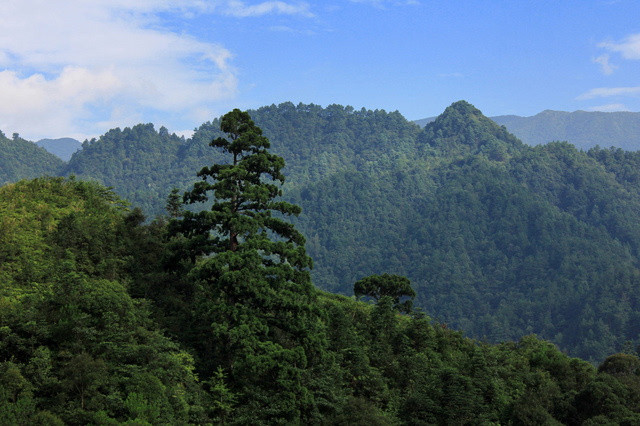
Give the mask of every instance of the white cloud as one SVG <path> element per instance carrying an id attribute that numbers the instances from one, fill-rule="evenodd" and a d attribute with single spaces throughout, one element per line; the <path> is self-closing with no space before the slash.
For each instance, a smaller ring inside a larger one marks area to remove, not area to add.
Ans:
<path id="1" fill-rule="evenodd" d="M 591 111 L 609 112 L 624 111 L 629 111 L 629 109 L 623 104 L 615 103 L 617 104 L 609 104 L 591 107 L 588 109 Z"/>
<path id="2" fill-rule="evenodd" d="M 248 6 L 243 1 L 188 0 L 1 0 L 0 6 L 0 130 L 7 132 L 19 132 L 29 139 L 84 134 L 98 134 L 109 128 L 102 128 L 110 124 L 126 125 L 115 121 L 124 117 L 146 119 L 143 111 L 180 117 L 201 115 L 214 109 L 215 103 L 230 99 L 236 94 L 238 85 L 237 73 L 232 64 L 233 54 L 219 44 L 198 40 L 191 36 L 162 28 L 160 14 L 182 17 L 200 13 L 213 13 L 237 17 L 253 17 L 269 14 L 311 15 L 305 3 L 290 4 L 282 1 L 266 1 Z"/>
<path id="3" fill-rule="evenodd" d="M 271 31 L 283 33 L 288 33 L 292 34 L 301 35 L 312 36 L 316 34 L 316 32 L 312 30 L 307 29 L 303 30 L 293 28 L 286 26 L 273 26 L 269 27 L 270 32 Z"/>
<path id="4" fill-rule="evenodd" d="M 633 34 L 628 36 L 620 42 L 604 42 L 597 45 L 606 49 L 610 51 L 620 53 L 624 59 L 640 60 L 640 34 Z"/>
<path id="5" fill-rule="evenodd" d="M 174 133 L 178 136 L 185 137 L 183 138 L 188 139 L 192 137 L 195 132 L 194 130 L 184 130 L 180 131 L 175 131 Z"/>
<path id="6" fill-rule="evenodd" d="M 592 62 L 600 64 L 602 69 L 603 74 L 608 75 L 612 74 L 618 67 L 614 65 L 609 62 L 609 56 L 607 53 L 596 58 L 592 58 Z"/>
<path id="7" fill-rule="evenodd" d="M 576 98 L 578 100 L 585 100 L 597 98 L 603 98 L 617 96 L 635 96 L 640 95 L 640 86 L 636 87 L 629 87 L 607 88 L 599 88 L 593 89 L 581 95 Z"/>
<path id="8" fill-rule="evenodd" d="M 286 3 L 282 1 L 268 1 L 254 5 L 249 6 L 238 0 L 229 0 L 225 7 L 225 13 L 232 16 L 241 17 L 259 16 L 271 13 L 294 15 L 313 16 L 313 14 L 309 11 L 309 7 L 306 3 L 302 3 L 294 5 Z"/>
<path id="9" fill-rule="evenodd" d="M 384 9 L 386 5 L 390 3 L 393 6 L 403 6 L 407 5 L 412 6 L 418 5 L 421 3 L 417 0 L 350 0 L 351 2 L 356 3 L 366 3 L 378 8 Z"/>

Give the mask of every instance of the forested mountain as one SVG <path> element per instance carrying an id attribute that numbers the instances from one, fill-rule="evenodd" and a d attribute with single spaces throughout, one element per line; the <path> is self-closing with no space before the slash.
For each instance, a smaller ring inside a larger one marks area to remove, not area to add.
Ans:
<path id="1" fill-rule="evenodd" d="M 0 186 L 11 182 L 15 182 L 21 179 L 37 177 L 43 175 L 56 175 L 60 171 L 64 164 L 62 160 L 31 142 L 23 139 L 17 134 L 14 134 L 12 139 L 7 138 L 0 130 Z"/>
<path id="2" fill-rule="evenodd" d="M 307 250 L 314 260 L 313 283 L 322 289 L 350 296 L 355 281 L 372 274 L 391 273 L 409 276 L 417 293 L 416 306 L 469 336 L 490 341 L 515 340 L 532 332 L 549 339 L 571 354 L 598 363 L 629 341 L 632 346 L 639 345 L 640 316 L 638 274 L 640 239 L 639 154 L 616 149 L 593 149 L 583 153 L 569 143 L 557 142 L 532 147 L 525 144 L 466 102 L 457 102 L 423 129 L 394 112 L 286 103 L 249 112 L 271 142 L 272 151 L 285 159 L 284 199 L 302 206 L 302 214 L 293 221 L 307 238 Z M 211 140 L 222 136 L 220 118 L 200 126 L 188 141 L 148 124 L 111 131 L 96 140 L 89 141 L 59 173 L 99 181 L 144 210 L 151 218 L 164 212 L 165 201 L 173 186 L 184 192 L 197 170 L 223 158 L 208 146 Z"/>
<path id="3" fill-rule="evenodd" d="M 170 135 L 164 127 L 157 132 L 152 124 L 141 124 L 122 130 L 118 128 L 109 131 L 97 140 L 85 141 L 82 146 L 83 149 L 75 154 L 62 170 L 63 175 L 74 175 L 81 179 L 95 180 L 106 186 L 116 188 L 117 193 L 123 196 L 135 205 L 148 212 L 157 214 L 162 211 L 163 201 L 174 186 L 184 187 L 186 178 L 179 165 L 180 152 L 184 147 L 184 141 L 174 134 Z"/>
<path id="4" fill-rule="evenodd" d="M 231 278 L 207 274 L 219 260 L 248 255 L 246 251 L 225 252 L 175 264 L 167 261 L 208 234 L 174 235 L 162 220 L 146 225 L 139 209 L 129 210 L 113 192 L 97 184 L 59 178 L 40 178 L 0 187 L 0 418 L 3 424 L 55 425 L 294 424 L 378 425 L 455 424 L 631 424 L 640 422 L 640 362 L 631 349 L 610 356 L 598 367 L 563 354 L 552 344 L 527 335 L 518 341 L 492 345 L 467 338 L 419 312 L 401 316 L 387 295 L 373 305 L 301 286 L 291 291 L 307 293 L 301 317 L 289 324 L 280 317 L 289 309 L 289 294 L 261 292 L 260 270 L 246 263 L 232 272 L 255 286 L 252 299 L 240 298 L 230 307 L 253 314 L 229 318 L 243 325 L 235 328 L 220 320 L 231 310 L 208 310 L 219 283 Z"/>
<path id="5" fill-rule="evenodd" d="M 621 165 L 609 166 L 609 172 L 599 161 L 611 160 L 622 151 L 593 151 L 587 154 L 564 142 L 534 147 L 525 146 L 466 102 L 452 105 L 416 139 L 416 150 L 411 163 L 385 173 L 343 173 L 289 195 L 304 208 L 297 225 L 309 235 L 308 248 L 316 263 L 316 284 L 333 291 L 348 293 L 350 283 L 368 274 L 386 272 L 409 276 L 418 294 L 416 305 L 469 335 L 494 341 L 509 340 L 533 332 L 549 339 L 572 354 L 596 361 L 628 340 L 637 342 L 639 314 L 638 233 L 640 229 L 640 200 L 631 175 L 628 180 L 615 177 Z M 635 155 L 627 155 L 625 169 Z"/>
<path id="6" fill-rule="evenodd" d="M 274 152 L 283 157 L 286 163 L 285 191 L 311 183 L 345 170 L 366 171 L 384 170 L 398 163 L 409 161 L 420 129 L 397 112 L 361 110 L 335 105 L 325 108 L 315 105 L 285 103 L 250 111 L 252 117 L 270 139 Z M 61 173 L 96 180 L 105 185 L 114 187 L 116 192 L 151 215 L 162 214 L 164 207 L 164 200 L 173 187 L 184 189 L 192 179 L 193 172 L 216 160 L 216 154 L 208 147 L 212 139 L 222 136 L 219 118 L 200 126 L 189 140 L 184 140 L 162 128 L 157 132 L 151 123 L 130 128 L 111 130 L 96 140 L 85 141 L 83 149 L 74 156 Z"/>

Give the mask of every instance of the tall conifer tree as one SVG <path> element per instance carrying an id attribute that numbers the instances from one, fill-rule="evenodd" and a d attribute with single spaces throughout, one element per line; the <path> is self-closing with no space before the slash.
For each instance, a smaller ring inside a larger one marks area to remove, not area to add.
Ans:
<path id="1" fill-rule="evenodd" d="M 304 386 L 304 370 L 311 356 L 321 345 L 312 325 L 310 307 L 314 294 L 309 272 L 312 262 L 305 252 L 303 235 L 280 217 L 300 214 L 300 207 L 275 199 L 281 195 L 283 159 L 268 152 L 269 142 L 247 113 L 236 109 L 222 117 L 221 128 L 227 137 L 213 140 L 209 146 L 222 150 L 227 162 L 203 168 L 197 175 L 201 179 L 184 196 L 184 202 L 189 204 L 207 202 L 212 195 L 213 204 L 211 209 L 195 213 L 186 211 L 183 219 L 173 222 L 174 230 L 183 234 L 192 256 L 205 255 L 191 271 L 191 277 L 198 283 L 197 315 L 200 331 L 196 337 L 207 369 L 211 373 L 220 366 L 227 371 L 243 396 L 240 403 L 250 408 L 252 415 L 267 421 L 300 421 L 313 404 L 311 395 Z M 294 342 L 306 342 L 304 347 L 296 346 Z M 274 405 L 274 398 L 281 403 Z"/>

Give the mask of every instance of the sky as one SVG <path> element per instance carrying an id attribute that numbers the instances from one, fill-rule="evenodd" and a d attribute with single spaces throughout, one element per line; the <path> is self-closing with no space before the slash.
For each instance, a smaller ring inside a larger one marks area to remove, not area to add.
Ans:
<path id="1" fill-rule="evenodd" d="M 237 107 L 243 110 L 287 102 L 397 111 L 410 120 L 436 116 L 454 101 L 467 100 L 488 116 L 507 115 L 531 116 L 547 109 L 563 111 L 640 111 L 640 3 L 636 0 L 489 1 L 399 0 L 0 0 L 0 130 L 9 135 L 16 133 L 29 140 L 70 136 L 80 140 L 99 136 L 110 129 L 148 123 L 188 137 L 194 128 Z"/>

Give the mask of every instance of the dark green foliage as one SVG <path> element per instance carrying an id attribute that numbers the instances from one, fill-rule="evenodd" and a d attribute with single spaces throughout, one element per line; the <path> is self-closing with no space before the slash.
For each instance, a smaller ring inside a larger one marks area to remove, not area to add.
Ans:
<path id="1" fill-rule="evenodd" d="M 27 178 L 33 178 L 45 175 L 54 176 L 59 174 L 64 166 L 64 162 L 54 155 L 49 153 L 35 144 L 21 138 L 15 133 L 13 139 L 8 139 L 0 130 L 0 185 L 18 181 Z"/>
<path id="2" fill-rule="evenodd" d="M 165 209 L 169 215 L 170 219 L 176 219 L 182 216 L 183 214 L 182 198 L 179 194 L 179 189 L 174 187 L 171 192 L 167 198 Z"/>
<path id="3" fill-rule="evenodd" d="M 494 345 L 473 341 L 415 310 L 410 317 L 397 313 L 392 296 L 382 295 L 375 306 L 308 288 L 308 276 L 280 272 L 291 280 L 290 285 L 278 280 L 278 272 L 297 268 L 294 263 L 282 265 L 266 250 L 251 253 L 250 244 L 256 234 L 238 232 L 236 251 L 230 233 L 212 233 L 210 242 L 199 247 L 220 245 L 221 251 L 176 269 L 191 271 L 186 278 L 162 269 L 163 251 L 178 246 L 163 239 L 164 227 L 161 221 L 145 225 L 141 210 L 127 211 L 126 204 L 108 190 L 96 184 L 60 179 L 38 179 L 0 188 L 0 223 L 3 227 L 0 299 L 0 419 L 7 424 L 61 425 L 66 424 L 417 424 L 637 424 L 640 416 L 640 362 L 626 344 L 628 352 L 609 356 L 597 370 L 589 363 L 563 354 L 552 344 L 529 334 L 518 341 Z M 286 242 L 258 238 L 264 248 Z M 178 346 L 177 339 L 189 347 L 190 354 Z M 159 329 L 165 328 L 177 341 L 168 338 Z M 156 301 L 153 310 L 143 295 Z M 234 199 L 214 201 L 214 207 Z"/>
<path id="4" fill-rule="evenodd" d="M 366 277 L 358 281 L 354 285 L 354 294 L 358 299 L 363 296 L 367 296 L 373 299 L 377 302 L 383 297 L 390 297 L 394 303 L 394 308 L 402 312 L 409 313 L 412 311 L 413 298 L 417 295 L 411 286 L 410 281 L 405 277 L 385 273 L 381 276 L 377 275 Z M 400 298 L 408 298 L 407 300 L 400 302 Z"/>
<path id="5" fill-rule="evenodd" d="M 600 373 L 604 373 L 612 375 L 625 376 L 635 375 L 640 365 L 640 361 L 637 357 L 627 354 L 621 353 L 612 355 L 606 358 L 603 363 L 599 366 L 598 371 Z"/>
<path id="6" fill-rule="evenodd" d="M 209 255 L 190 270 L 190 278 L 198 287 L 195 307 L 198 330 L 193 343 L 206 360 L 202 364 L 204 378 L 217 369 L 219 381 L 220 367 L 231 376 L 239 403 L 237 416 L 251 415 L 254 422 L 299 422 L 310 417 L 314 409 L 313 398 L 307 386 L 310 364 L 321 348 L 321 336 L 314 331 L 315 314 L 311 308 L 315 293 L 310 281 L 309 269 L 313 264 L 304 249 L 305 238 L 292 225 L 272 215 L 298 215 L 300 207 L 276 199 L 281 193 L 283 159 L 268 152 L 269 141 L 246 113 L 236 109 L 222 117 L 221 128 L 228 138 L 215 138 L 210 145 L 228 155 L 228 161 L 203 168 L 198 174 L 202 180 L 195 183 L 193 189 L 185 194 L 184 199 L 188 204 L 206 202 L 211 195 L 213 203 L 210 209 L 195 213 L 185 210 L 183 218 L 169 223 L 173 234 L 180 234 L 195 255 Z M 305 342 L 294 346 L 294 341 Z"/>
<path id="7" fill-rule="evenodd" d="M 84 424 L 131 419 L 151 419 L 153 412 L 170 424 L 198 421 L 203 394 L 193 373 L 192 357 L 160 333 L 149 320 L 149 310 L 144 302 L 133 299 L 127 291 L 127 284 L 136 276 L 129 273 L 130 243 L 127 239 L 127 216 L 124 203 L 110 191 L 95 184 L 70 180 L 41 178 L 30 182 L 22 181 L 0 189 L 0 226 L 12 232 L 3 232 L 0 298 L 0 382 L 4 382 L 4 393 L 0 394 L 0 418 L 14 424 Z M 154 409 L 142 410 L 143 404 L 152 404 Z"/>

